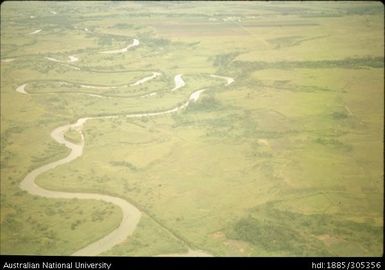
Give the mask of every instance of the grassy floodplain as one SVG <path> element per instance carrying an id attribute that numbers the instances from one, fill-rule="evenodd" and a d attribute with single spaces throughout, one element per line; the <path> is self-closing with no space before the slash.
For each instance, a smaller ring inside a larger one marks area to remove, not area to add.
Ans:
<path id="1" fill-rule="evenodd" d="M 118 116 L 114 118 L 91 119 L 83 126 L 84 144 L 83 154 L 76 159 L 39 175 L 35 182 L 47 190 L 104 194 L 124 199 L 139 209 L 142 215 L 135 231 L 122 242 L 100 255 L 145 256 L 186 253 L 189 249 L 201 250 L 214 256 L 379 256 L 383 255 L 384 47 L 384 6 L 379 2 L 136 2 L 3 2 L 1 9 L 1 254 L 69 255 L 103 237 L 118 227 L 122 218 L 121 208 L 98 200 L 56 199 L 34 196 L 19 188 L 21 181 L 32 170 L 67 156 L 71 150 L 51 139 L 50 133 L 57 127 L 75 122 L 82 117 Z M 193 91 L 206 89 L 197 100 L 178 112 L 161 116 L 128 118 L 127 114 L 164 111 L 183 104 Z M 75 144 L 81 143 L 80 133 L 72 128 L 63 137 Z M 182 74 L 185 85 L 174 91 L 174 76 Z M 121 53 L 100 53 L 123 49 L 131 44 L 135 38 L 141 43 Z M 142 83 L 134 84 L 155 72 L 161 74 Z M 226 86 L 226 81 L 211 74 L 233 78 L 234 82 Z"/>

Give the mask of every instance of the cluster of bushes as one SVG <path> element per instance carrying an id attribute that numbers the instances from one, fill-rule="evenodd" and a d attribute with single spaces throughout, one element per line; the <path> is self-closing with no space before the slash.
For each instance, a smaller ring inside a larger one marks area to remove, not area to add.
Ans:
<path id="1" fill-rule="evenodd" d="M 172 44 L 171 40 L 164 38 L 158 38 L 154 37 L 154 33 L 150 32 L 144 32 L 146 33 L 141 33 L 138 38 L 139 39 L 144 43 L 148 46 L 152 48 L 156 48 L 157 49 L 161 47 L 166 47 L 171 45 Z"/>
<path id="2" fill-rule="evenodd" d="M 307 61 L 283 61 L 275 62 L 253 61 L 255 62 L 247 61 L 234 61 L 231 63 L 231 67 L 239 70 L 244 73 L 248 73 L 252 72 L 256 70 L 271 69 L 283 69 L 306 68 L 365 68 L 369 67 L 374 68 L 384 68 L 384 57 L 367 57 L 365 58 L 349 58 L 338 60 Z"/>
<path id="3" fill-rule="evenodd" d="M 91 217 L 92 222 L 101 221 L 103 221 L 105 216 L 107 213 L 107 211 L 105 210 L 96 210 L 92 212 Z"/>
<path id="4" fill-rule="evenodd" d="M 313 252 L 321 251 L 322 255 L 330 255 L 327 251 L 322 249 L 322 245 L 316 241 L 311 242 L 303 236 L 297 231 L 291 228 L 293 225 L 280 225 L 280 223 L 267 220 L 260 220 L 250 217 L 241 219 L 234 225 L 233 232 L 236 239 L 246 241 L 262 248 L 270 252 L 281 252 L 285 254 L 295 255 L 299 256 L 304 255 L 309 255 Z"/>
<path id="5" fill-rule="evenodd" d="M 343 143 L 340 141 L 336 139 L 330 138 L 332 139 L 326 138 L 318 138 L 314 140 L 316 143 L 327 146 L 330 146 L 336 149 L 346 151 L 352 151 L 353 147 L 352 145 Z"/>
<path id="6" fill-rule="evenodd" d="M 48 147 L 44 149 L 44 153 L 37 153 L 37 155 L 32 156 L 31 160 L 33 163 L 32 168 L 35 168 L 44 164 L 58 160 L 66 155 L 70 152 L 70 150 L 62 145 L 61 145 L 53 141 L 48 143 Z"/>
<path id="7" fill-rule="evenodd" d="M 382 227 L 376 226 L 366 223 L 357 223 L 352 221 L 344 220 L 339 216 L 320 214 L 307 215 L 286 211 L 282 211 L 269 206 L 265 206 L 256 209 L 248 216 L 238 220 L 226 234 L 228 238 L 246 241 L 254 245 L 261 247 L 266 250 L 296 256 L 325 256 L 336 255 L 330 253 L 329 248 L 320 240 L 314 237 L 318 235 L 330 235 L 335 238 L 358 243 L 366 243 L 366 248 L 375 250 L 382 245 Z"/>
<path id="8" fill-rule="evenodd" d="M 112 28 L 123 29 L 138 30 L 143 27 L 140 27 L 142 26 L 131 24 L 123 23 L 120 23 L 113 25 Z"/>
<path id="9" fill-rule="evenodd" d="M 337 111 L 339 112 L 333 112 L 332 114 L 332 118 L 335 119 L 339 120 L 340 119 L 344 119 L 348 118 L 348 114 L 345 112 L 341 112 Z"/>
<path id="10" fill-rule="evenodd" d="M 187 112 L 204 111 L 211 111 L 219 109 L 221 106 L 221 104 L 215 97 L 211 96 L 206 96 L 202 98 L 195 102 L 190 103 L 186 110 Z"/>
<path id="11" fill-rule="evenodd" d="M 71 129 L 69 130 L 64 134 L 64 138 L 69 141 L 73 143 L 77 144 L 81 142 L 81 137 L 79 132 L 75 130 Z"/>
<path id="12" fill-rule="evenodd" d="M 350 6 L 345 6 L 343 9 L 339 10 L 340 14 L 347 15 L 372 15 L 382 13 L 382 9 L 375 5 L 362 6 L 358 5 L 360 6 L 348 5 Z"/>
<path id="13" fill-rule="evenodd" d="M 74 221 L 76 222 L 71 223 L 71 230 L 75 230 L 82 222 L 82 221 L 78 219 L 79 220 Z"/>
<path id="14" fill-rule="evenodd" d="M 230 52 L 232 53 L 223 54 L 214 56 L 214 58 L 209 58 L 209 61 L 213 61 L 213 65 L 216 67 L 225 67 L 229 65 L 240 53 L 238 52 Z"/>
<path id="15" fill-rule="evenodd" d="M 287 37 L 282 37 L 266 40 L 270 43 L 276 46 L 274 47 L 276 48 L 284 47 L 288 47 L 292 46 L 297 45 L 298 41 L 301 37 L 302 36 L 291 36 Z"/>
<path id="16" fill-rule="evenodd" d="M 136 171 L 137 169 L 138 168 L 129 162 L 125 161 L 112 161 L 109 163 L 113 166 L 125 167 L 130 169 L 131 170 Z"/>

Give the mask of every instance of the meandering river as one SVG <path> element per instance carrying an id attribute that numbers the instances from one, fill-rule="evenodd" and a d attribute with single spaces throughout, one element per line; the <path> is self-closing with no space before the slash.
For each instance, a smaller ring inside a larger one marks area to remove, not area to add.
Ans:
<path id="1" fill-rule="evenodd" d="M 127 201 L 121 198 L 97 193 L 79 193 L 55 191 L 42 188 L 35 183 L 35 179 L 40 175 L 59 166 L 70 162 L 81 156 L 83 152 L 85 142 L 82 130 L 87 121 L 95 119 L 108 119 L 122 117 L 118 115 L 109 115 L 111 116 L 91 117 L 84 117 L 79 119 L 74 123 L 61 126 L 55 129 L 51 133 L 51 137 L 57 142 L 64 145 L 71 150 L 70 154 L 64 158 L 44 165 L 38 168 L 33 170 L 27 174 L 20 184 L 20 188 L 28 192 L 33 195 L 50 198 L 67 199 L 92 199 L 99 200 L 114 204 L 121 208 L 123 214 L 120 226 L 107 235 L 97 241 L 90 244 L 72 254 L 75 256 L 94 256 L 102 253 L 110 249 L 116 245 L 122 242 L 135 231 L 136 227 L 140 220 L 141 212 L 133 205 Z M 125 117 L 132 118 L 151 117 L 174 113 L 186 107 L 192 102 L 196 102 L 200 96 L 207 89 L 201 89 L 192 93 L 187 101 L 181 105 L 164 111 L 132 114 L 125 115 Z M 78 145 L 65 139 L 64 135 L 69 129 L 75 130 L 80 133 L 81 141 Z M 197 255 L 203 255 L 208 256 L 210 255 L 201 251 L 195 251 L 190 249 L 186 256 Z M 24 89 L 26 84 L 22 84 L 17 91 L 24 94 L 28 94 Z M 183 254 L 178 255 L 183 256 Z"/>
<path id="2" fill-rule="evenodd" d="M 80 118 L 74 123 L 61 126 L 56 128 L 51 132 L 51 136 L 57 143 L 62 144 L 71 150 L 69 155 L 64 158 L 44 165 L 29 172 L 20 183 L 20 188 L 33 195 L 49 198 L 64 199 L 89 199 L 98 200 L 117 205 L 122 210 L 122 218 L 118 227 L 102 238 L 88 245 L 73 253 L 74 256 L 95 256 L 107 251 L 116 245 L 124 241 L 129 236 L 133 234 L 140 220 L 142 214 L 134 205 L 123 199 L 118 197 L 97 193 L 66 192 L 49 190 L 39 186 L 35 182 L 36 178 L 40 175 L 61 165 L 66 164 L 80 157 L 83 153 L 85 142 L 83 131 L 83 127 L 88 121 L 96 119 L 109 119 L 121 117 L 133 118 L 152 117 L 175 113 L 187 107 L 192 103 L 197 101 L 201 95 L 206 89 L 195 90 L 184 103 L 176 107 L 167 110 L 152 112 L 128 114 L 124 116 L 120 115 L 111 115 L 96 117 L 84 117 Z M 202 250 L 194 250 L 189 247 L 187 253 L 159 255 L 157 256 L 212 256 Z M 66 140 L 64 135 L 69 129 L 78 131 L 81 139 L 77 144 Z M 182 78 L 182 74 L 175 75 L 175 87 L 172 91 L 176 90 L 186 85 Z M 138 85 L 161 75 L 155 71 L 152 76 L 146 77 L 131 85 Z M 25 89 L 27 82 L 16 88 L 16 92 L 26 95 L 30 95 Z M 211 77 L 225 79 L 228 85 L 234 81 L 232 78 L 215 75 Z M 77 61 L 78 59 L 70 56 L 69 62 Z M 89 85 L 80 85 L 81 87 L 94 88 Z M 127 49 L 131 46 L 137 46 L 138 42 L 124 48 Z M 154 95 L 155 92 L 148 95 Z M 107 88 L 115 88 L 111 86 Z"/>

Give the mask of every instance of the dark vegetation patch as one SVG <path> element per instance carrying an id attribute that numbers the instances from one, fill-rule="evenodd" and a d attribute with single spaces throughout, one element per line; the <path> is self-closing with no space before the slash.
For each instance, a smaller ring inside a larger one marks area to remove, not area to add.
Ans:
<path id="1" fill-rule="evenodd" d="M 382 227 L 376 226 L 366 223 L 360 223 L 344 220 L 337 216 L 325 214 L 316 214 L 308 215 L 275 209 L 271 206 L 263 206 L 258 208 L 253 209 L 249 215 L 235 222 L 226 234 L 228 238 L 245 241 L 271 252 L 280 252 L 292 256 L 307 256 L 316 254 L 320 256 L 335 256 L 327 244 L 322 241 L 320 236 L 327 235 L 339 242 L 350 241 L 355 242 L 370 253 L 370 249 L 382 245 Z"/>
<path id="2" fill-rule="evenodd" d="M 131 170 L 136 171 L 137 171 L 137 167 L 134 166 L 134 165 L 129 162 L 125 161 L 112 161 L 109 163 L 113 166 L 118 167 L 125 167 Z"/>
<path id="3" fill-rule="evenodd" d="M 222 105 L 218 99 L 217 99 L 213 96 L 205 96 L 205 97 L 198 99 L 198 101 L 190 103 L 188 107 L 186 108 L 186 112 L 206 111 L 212 111 L 220 109 L 222 106 Z"/>
<path id="4" fill-rule="evenodd" d="M 332 118 L 337 120 L 341 119 L 345 119 L 348 118 L 348 114 L 345 112 L 333 112 L 332 114 Z"/>
<path id="5" fill-rule="evenodd" d="M 229 53 L 223 54 L 212 56 L 214 57 L 209 57 L 209 61 L 212 61 L 214 66 L 219 68 L 223 68 L 228 66 L 240 53 L 241 52 L 231 52 Z"/>
<path id="6" fill-rule="evenodd" d="M 314 140 L 316 143 L 339 150 L 348 151 L 346 152 L 352 151 L 353 147 L 351 144 L 346 144 L 336 139 L 326 138 L 322 138 L 320 137 Z"/>
<path id="7" fill-rule="evenodd" d="M 327 36 L 319 36 L 307 38 L 303 38 L 303 36 L 290 36 L 286 37 L 283 37 L 275 38 L 267 40 L 267 41 L 273 45 L 274 45 L 274 49 L 278 49 L 283 48 L 296 46 L 301 44 L 302 42 L 309 41 L 322 38 Z"/>
<path id="8" fill-rule="evenodd" d="M 226 68 L 230 68 L 234 69 L 233 74 L 243 75 L 248 74 L 252 72 L 257 70 L 270 69 L 286 69 L 305 68 L 309 69 L 326 68 L 349 68 L 353 69 L 374 68 L 384 68 L 384 57 L 367 57 L 365 58 L 349 58 L 337 60 L 308 61 L 281 61 L 275 62 L 253 61 L 255 62 L 247 61 L 242 61 L 236 60 L 231 62 L 231 64 Z"/>
<path id="9" fill-rule="evenodd" d="M 139 25 L 133 24 L 123 23 L 119 23 L 117 24 L 116 24 L 111 27 L 108 28 L 112 28 L 128 30 L 138 30 L 144 27 Z"/>
<path id="10" fill-rule="evenodd" d="M 64 147 L 64 146 L 59 144 L 52 141 L 48 143 L 46 148 L 35 155 L 34 154 L 31 158 L 32 164 L 30 169 L 33 170 L 31 169 L 37 168 L 43 165 L 60 159 L 65 157 L 70 151 L 69 149 Z"/>

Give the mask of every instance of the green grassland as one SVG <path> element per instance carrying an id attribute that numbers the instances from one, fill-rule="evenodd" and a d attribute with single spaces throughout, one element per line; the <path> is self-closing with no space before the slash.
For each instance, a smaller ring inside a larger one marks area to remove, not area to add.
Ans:
<path id="1" fill-rule="evenodd" d="M 36 179 L 37 184 L 48 189 L 61 191 L 101 193 L 123 198 L 136 206 L 143 215 L 133 235 L 102 255 L 137 256 L 183 253 L 189 248 L 203 250 L 215 256 L 381 256 L 383 252 L 383 209 L 384 33 L 384 8 L 379 2 L 329 2 L 325 3 L 215 2 L 80 2 L 4 2 L 1 11 L 1 59 L 16 59 L 1 64 L 1 254 L 44 254 L 69 255 L 118 227 L 121 219 L 120 209 L 114 205 L 92 200 L 58 200 L 33 196 L 21 190 L 18 185 L 30 170 L 67 156 L 70 150 L 52 141 L 49 133 L 56 127 L 90 116 L 120 115 L 113 119 L 91 119 L 83 127 L 85 144 L 83 156 L 45 173 Z M 159 111 L 173 108 L 185 102 L 193 91 L 203 88 L 207 89 L 195 103 L 175 114 L 137 118 L 123 117 L 130 113 Z M 131 44 L 133 38 L 140 40 L 140 45 L 122 54 L 100 54 L 101 51 L 119 49 Z M 172 93 L 175 74 L 182 74 L 187 85 Z M 160 72 L 161 76 L 138 86 L 127 86 L 153 73 Z M 75 143 L 80 142 L 79 132 L 70 129 L 64 137 Z M 45 57 L 67 61 L 69 55 L 77 55 L 79 62 L 61 63 L 49 61 Z M 223 79 L 211 78 L 210 74 L 233 77 L 235 82 L 226 87 Z M 14 90 L 25 82 L 28 96 Z M 83 88 L 81 84 L 95 86 L 116 86 L 116 88 Z M 43 30 L 35 35 L 27 34 L 38 29 Z M 156 96 L 141 97 L 156 91 Z"/>

